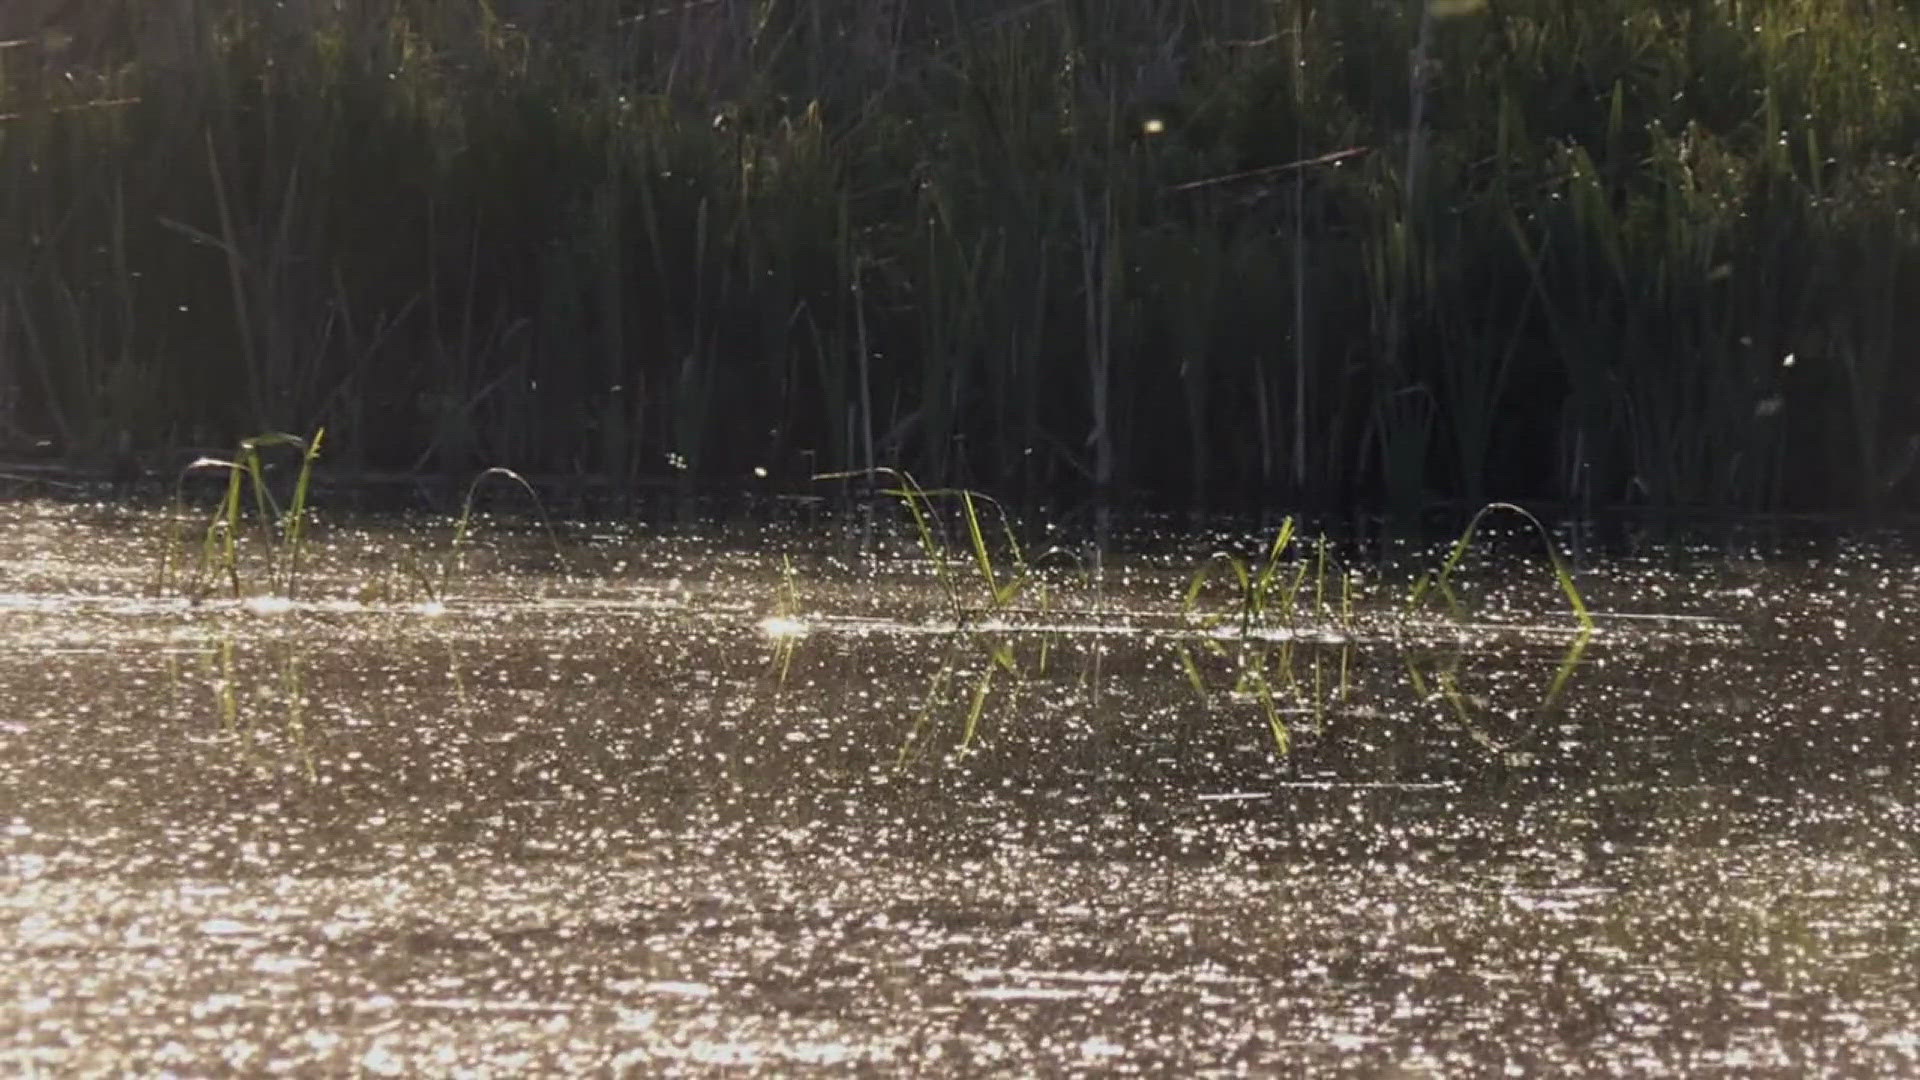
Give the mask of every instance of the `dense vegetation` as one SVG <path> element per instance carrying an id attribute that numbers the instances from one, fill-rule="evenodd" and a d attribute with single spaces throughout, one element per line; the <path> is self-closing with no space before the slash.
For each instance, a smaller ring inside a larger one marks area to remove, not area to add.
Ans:
<path id="1" fill-rule="evenodd" d="M 224 444 L 253 431 L 329 429 L 333 467 L 467 469 L 483 464 L 612 478 L 790 476 L 878 463 L 1022 497 L 1110 490 L 1176 504 L 1390 505 L 1495 497 L 1716 508 L 1884 507 L 1910 493 L 1920 422 L 1920 370 L 1910 359 L 1920 280 L 1920 15 L 1896 0 L 1331 0 L 361 0 L 38 1 L 0 14 L 0 446 L 47 439 L 76 462 Z"/>

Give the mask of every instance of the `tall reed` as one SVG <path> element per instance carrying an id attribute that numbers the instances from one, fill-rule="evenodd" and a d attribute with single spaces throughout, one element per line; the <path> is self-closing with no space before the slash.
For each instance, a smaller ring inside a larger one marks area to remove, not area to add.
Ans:
<path id="1" fill-rule="evenodd" d="M 760 466 L 794 475 L 898 464 L 936 486 L 987 487 L 1026 499 L 1094 493 L 1188 505 L 1377 505 L 1513 498 L 1736 509 L 1897 505 L 1913 492 L 1920 373 L 1898 359 L 1920 316 L 1896 301 L 1920 274 L 1920 237 L 1908 209 L 1920 184 L 1920 13 L 1893 0 L 1643 0 L 1339 3 L 1291 0 L 713 2 L 679 5 L 381 0 L 345 5 L 79 0 L 46 25 L 10 7 L 0 26 L 0 451 L 49 438 L 80 463 L 326 424 L 352 467 L 465 471 L 489 461 L 618 480 L 737 479 Z"/>

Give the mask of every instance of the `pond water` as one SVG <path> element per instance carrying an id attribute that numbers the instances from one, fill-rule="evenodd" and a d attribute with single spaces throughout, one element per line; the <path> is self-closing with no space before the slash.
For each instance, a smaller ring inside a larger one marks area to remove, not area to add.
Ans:
<path id="1" fill-rule="evenodd" d="M 842 533 L 780 527 L 673 536 L 635 526 L 568 526 L 561 562 L 532 530 L 486 530 L 429 603 L 414 572 L 447 554 L 447 523 L 337 522 L 318 528 L 291 603 L 153 596 L 159 517 L 115 508 L 20 502 L 0 509 L 0 1062 L 7 1073 L 726 1073 L 1487 1075 L 1491 1073 L 1884 1074 L 1920 1070 L 1916 738 L 1916 557 L 1898 543 L 1835 543 L 1775 557 L 1675 549 L 1581 568 L 1598 627 L 1583 639 L 1538 556 L 1476 561 L 1461 572 L 1462 617 L 1394 615 L 1405 586 L 1366 582 L 1350 612 L 1324 592 L 1248 635 L 1182 614 L 1195 553 L 1226 544 L 1257 554 L 1261 538 L 1191 538 L 1109 561 L 1096 589 L 1072 574 L 957 633 L 924 557 L 902 540 L 869 550 Z"/>

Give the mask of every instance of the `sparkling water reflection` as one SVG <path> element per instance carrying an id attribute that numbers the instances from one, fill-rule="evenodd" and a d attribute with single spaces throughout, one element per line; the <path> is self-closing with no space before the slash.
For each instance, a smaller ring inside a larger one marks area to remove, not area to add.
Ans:
<path id="1" fill-rule="evenodd" d="M 145 597 L 150 518 L 27 504 L 0 530 L 0 958 L 8 1071 L 440 1074 L 467 1071 L 1102 1073 L 1332 1072 L 1412 1076 L 1495 1072 L 1904 1073 L 1920 1067 L 1916 955 L 1914 558 L 1889 544 L 1769 561 L 1680 552 L 1588 570 L 1582 580 L 1603 624 L 1570 666 L 1567 619 L 1536 570 L 1471 582 L 1481 606 L 1468 630 L 1359 619 L 1211 646 L 1179 621 L 1179 560 L 1141 557 L 1115 568 L 1107 592 L 955 634 L 917 560 L 849 557 L 837 538 L 773 533 L 714 542 L 603 529 L 569 552 L 567 578 L 510 534 L 477 551 L 459 592 L 437 606 L 361 587 L 410 535 L 384 525 L 325 529 L 306 600 L 272 605 Z M 799 597 L 785 597 L 778 553 L 793 554 Z"/>

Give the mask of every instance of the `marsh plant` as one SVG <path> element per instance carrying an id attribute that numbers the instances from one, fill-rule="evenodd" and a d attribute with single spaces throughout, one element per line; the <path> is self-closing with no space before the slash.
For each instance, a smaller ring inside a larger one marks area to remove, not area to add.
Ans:
<path id="1" fill-rule="evenodd" d="M 290 602 L 298 598 L 311 518 L 310 498 L 314 469 L 326 434 L 323 427 L 307 438 L 284 433 L 270 433 L 241 440 L 231 458 L 200 457 L 184 467 L 176 480 L 173 501 L 163 533 L 153 586 L 155 596 L 176 592 L 198 601 L 224 582 L 234 600 L 252 594 Z M 511 483 L 526 493 L 553 548 L 555 560 L 564 569 L 566 561 L 557 534 L 534 487 L 515 470 L 495 466 L 482 471 L 469 483 L 446 551 L 435 554 L 427 544 L 407 545 L 399 562 L 403 586 L 378 581 L 362 582 L 361 599 L 401 599 L 404 592 L 430 603 L 441 603 L 459 583 L 466 549 L 475 526 L 478 495 L 489 480 Z M 187 506 L 187 485 L 191 477 L 208 471 L 225 476 L 223 492 L 203 530 L 196 558 L 186 537 L 192 515 Z M 265 453 L 281 448 L 298 454 L 298 468 L 287 504 L 283 509 L 266 478 Z M 258 572 L 243 568 L 242 552 L 247 534 L 254 533 Z"/>
<path id="2" fill-rule="evenodd" d="M 537 492 L 524 476 L 511 469 L 495 466 L 481 471 L 468 485 L 459 516 L 455 521 L 450 546 L 445 554 L 437 558 L 410 549 L 407 564 L 430 602 L 439 602 L 448 596 L 464 566 L 462 555 L 475 521 L 476 499 L 484 484 L 491 479 L 513 484 L 526 494 L 551 545 L 557 563 L 564 571 L 566 559 L 556 531 Z"/>
<path id="3" fill-rule="evenodd" d="M 348 4 L 81 0 L 0 10 L 0 446 L 48 438 L 83 462 L 324 420 L 345 466 L 462 472 L 499 460 L 548 473 L 729 480 L 770 465 L 786 476 L 899 464 L 936 489 L 984 485 L 1016 500 L 1089 493 L 1200 505 L 1421 505 L 1438 498 L 1749 509 L 1892 505 L 1913 491 L 1920 375 L 1901 352 L 1919 329 L 1919 226 L 1920 10 L 1895 0 L 1425 0 L 1086 0 L 582 2 L 385 0 Z"/>
<path id="4" fill-rule="evenodd" d="M 273 433 L 241 440 L 232 459 L 200 457 L 185 467 L 176 482 L 174 500 L 157 569 L 154 592 L 163 595 L 176 585 L 192 597 L 204 596 L 214 580 L 224 578 L 236 600 L 243 595 L 239 552 L 246 505 L 250 494 L 254 521 L 258 528 L 265 590 L 293 600 L 300 584 L 300 563 L 307 532 L 309 495 L 314 464 L 319 455 L 325 432 L 322 428 L 306 439 L 285 433 Z M 205 529 L 193 573 L 182 578 L 186 483 L 190 476 L 203 470 L 226 474 L 224 492 Z M 299 466 L 290 501 L 283 512 L 264 477 L 263 451 L 282 447 L 291 449 L 299 454 Z"/>
<path id="5" fill-rule="evenodd" d="M 1047 587 L 1036 572 L 1043 564 L 1070 561 L 1075 557 L 1061 549 L 1050 549 L 1030 564 L 1009 516 L 1000 502 L 985 493 L 959 488 L 925 489 L 906 471 L 882 467 L 872 469 L 819 475 L 814 480 L 884 479 L 892 485 L 877 489 L 880 496 L 897 501 L 909 514 L 920 550 L 927 559 L 956 624 L 964 627 L 982 614 L 1007 612 L 1022 595 L 1031 592 L 1042 609 L 1048 605 Z M 958 507 L 958 528 L 964 529 L 964 542 L 954 541 L 943 503 Z M 982 514 L 991 509 L 999 526 L 999 558 Z M 979 601 L 969 600 L 967 584 L 970 580 L 979 586 Z"/>
<path id="6" fill-rule="evenodd" d="M 1432 640 L 1439 629 L 1465 629 L 1471 618 L 1456 586 L 1456 576 L 1475 549 L 1489 515 L 1518 516 L 1541 541 L 1550 575 L 1574 618 L 1569 644 L 1536 713 L 1557 701 L 1596 631 L 1595 620 L 1552 534 L 1532 512 L 1511 503 L 1489 503 L 1474 514 L 1435 570 L 1421 572 L 1399 604 L 1384 594 L 1360 595 L 1361 574 L 1343 563 L 1324 533 L 1308 549 L 1299 543 L 1296 519 L 1287 516 L 1256 559 L 1218 550 L 1198 563 L 1180 597 L 1180 620 L 1163 628 L 1180 671 L 1201 703 L 1212 706 L 1210 670 L 1223 666 L 1231 672 L 1229 697 L 1257 705 L 1278 753 L 1289 753 L 1294 733 L 1289 713 L 1307 713 L 1317 726 L 1347 696 L 1354 645 L 1364 640 L 1415 643 Z M 1055 626 L 1039 633 L 1034 663 L 1022 665 L 1013 626 L 981 624 L 980 615 L 1005 611 L 1032 576 L 1004 510 L 998 516 L 1014 561 L 1012 573 L 998 571 L 977 508 L 999 504 L 977 491 L 924 489 L 903 471 L 884 468 L 816 477 L 822 480 L 883 478 L 892 485 L 877 492 L 903 505 L 955 622 L 945 656 L 927 691 L 901 758 L 903 764 L 924 744 L 950 694 L 961 656 L 971 647 L 986 656 L 970 698 L 959 749 L 972 747 L 997 678 L 1009 678 L 1016 689 L 1046 671 Z M 785 559 L 774 614 L 762 624 L 773 640 L 775 670 L 784 685 L 806 624 L 799 611 L 792 561 Z M 1420 697 L 1448 703 L 1461 730 L 1477 733 L 1458 679 L 1462 656 L 1457 648 L 1449 661 L 1434 667 L 1407 657 L 1407 674 Z M 967 544 L 954 545 L 934 504 L 943 497 L 958 502 Z M 985 606 L 968 603 L 959 566 L 970 551 Z M 1077 611 L 1087 628 L 1098 631 L 1103 614 L 1097 605 Z M 1436 626 L 1424 616 L 1436 603 L 1444 606 L 1445 621 Z M 1224 589 L 1230 596 L 1225 608 L 1210 600 Z M 1097 592 L 1097 582 L 1083 574 L 1080 587 Z M 1327 647 L 1338 648 L 1337 664 L 1327 662 Z M 1304 665 L 1296 662 L 1296 650 L 1308 654 Z"/>

